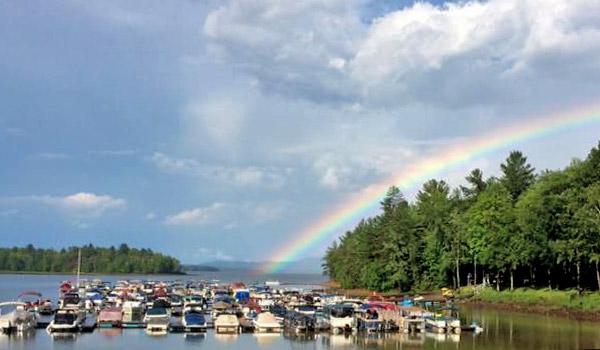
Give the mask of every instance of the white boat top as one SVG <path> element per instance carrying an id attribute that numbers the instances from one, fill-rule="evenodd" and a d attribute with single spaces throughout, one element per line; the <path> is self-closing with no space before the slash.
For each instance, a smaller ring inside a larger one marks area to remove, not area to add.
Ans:
<path id="1" fill-rule="evenodd" d="M 259 313 L 258 315 L 254 321 L 254 322 L 257 327 L 266 328 L 277 328 L 281 327 L 281 326 L 274 315 L 269 312 Z"/>
<path id="2" fill-rule="evenodd" d="M 0 322 L 22 320 L 35 319 L 35 314 L 30 312 L 26 308 L 27 304 L 22 302 L 4 302 L 0 304 Z M 4 312 L 7 307 L 16 307 L 8 312 Z"/>
<path id="3" fill-rule="evenodd" d="M 239 326 L 239 321 L 236 315 L 227 314 L 223 314 L 218 316 L 216 320 L 214 322 L 215 326 L 223 327 L 232 326 Z"/>

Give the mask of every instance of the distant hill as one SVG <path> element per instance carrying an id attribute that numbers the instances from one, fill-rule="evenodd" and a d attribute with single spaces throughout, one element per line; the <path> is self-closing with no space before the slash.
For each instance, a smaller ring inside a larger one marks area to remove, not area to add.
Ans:
<path id="1" fill-rule="evenodd" d="M 240 271 L 249 270 L 253 270 L 264 267 L 265 265 L 269 265 L 273 262 L 263 261 L 211 261 L 202 264 L 208 266 L 216 268 L 220 270 L 236 270 Z M 285 268 L 284 272 L 291 273 L 322 273 L 321 263 L 321 259 L 317 258 L 308 258 L 295 261 Z"/>
<path id="2" fill-rule="evenodd" d="M 207 272 L 205 271 L 211 272 L 215 272 L 220 271 L 220 269 L 216 267 L 212 266 L 204 265 L 185 264 L 180 266 L 183 271 L 190 272 Z"/>

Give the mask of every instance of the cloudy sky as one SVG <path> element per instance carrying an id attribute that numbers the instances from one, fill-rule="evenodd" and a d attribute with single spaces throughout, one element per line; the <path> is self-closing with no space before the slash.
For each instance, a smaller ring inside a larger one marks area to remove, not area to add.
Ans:
<path id="1" fill-rule="evenodd" d="M 375 0 L 283 0 L 113 1 L 66 0 L 36 2 L 0 1 L 0 234 L 2 246 L 33 244 L 47 248 L 81 244 L 114 245 L 124 242 L 137 247 L 150 247 L 191 263 L 215 260 L 264 260 L 353 193 L 459 141 L 527 120 L 595 103 L 600 92 L 600 2 L 596 0 L 498 0 L 454 3 Z M 472 167 L 481 167 L 487 175 L 498 174 L 500 162 L 512 148 L 523 150 L 537 169 L 564 167 L 574 157 L 583 157 L 600 139 L 600 125 L 588 125 L 515 145 L 439 175 L 456 186 Z M 303 257 L 319 257 L 325 248 L 319 245 Z"/>

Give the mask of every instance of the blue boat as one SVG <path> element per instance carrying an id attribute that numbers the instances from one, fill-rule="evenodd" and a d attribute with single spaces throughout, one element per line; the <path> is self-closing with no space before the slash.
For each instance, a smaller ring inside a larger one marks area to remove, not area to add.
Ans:
<path id="1" fill-rule="evenodd" d="M 207 326 L 205 318 L 202 310 L 198 310 L 197 308 L 185 308 L 183 312 L 182 323 L 186 331 L 193 332 L 202 332 L 206 331 Z"/>

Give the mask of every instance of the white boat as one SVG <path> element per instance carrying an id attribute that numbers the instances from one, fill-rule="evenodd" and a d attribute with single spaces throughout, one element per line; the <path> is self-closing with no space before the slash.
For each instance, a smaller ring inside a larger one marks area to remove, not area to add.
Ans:
<path id="1" fill-rule="evenodd" d="M 425 323 L 427 330 L 428 330 L 439 333 L 445 333 L 446 331 L 446 321 L 444 318 L 428 317 L 426 318 L 425 319 Z"/>
<path id="2" fill-rule="evenodd" d="M 265 281 L 265 286 L 271 287 L 276 286 L 280 286 L 281 283 L 277 280 L 273 281 Z"/>
<path id="3" fill-rule="evenodd" d="M 155 307 L 147 310 L 144 320 L 147 330 L 152 331 L 167 332 L 170 326 L 170 315 L 166 308 L 161 308 Z"/>
<path id="4" fill-rule="evenodd" d="M 279 323 L 273 314 L 269 312 L 265 312 L 257 315 L 257 316 L 253 321 L 254 326 L 256 331 L 262 333 L 271 333 L 280 332 L 283 330 L 283 326 Z"/>
<path id="5" fill-rule="evenodd" d="M 140 301 L 134 300 L 126 300 L 123 304 L 122 308 L 123 312 L 123 314 L 130 315 L 139 315 L 144 314 L 145 310 L 144 304 Z"/>
<path id="6" fill-rule="evenodd" d="M 326 322 L 329 329 L 335 332 L 338 331 L 350 331 L 355 327 L 354 310 L 354 306 L 351 304 L 335 304 L 333 305 L 327 305 L 323 310 L 323 316 Z"/>
<path id="7" fill-rule="evenodd" d="M 35 313 L 28 310 L 27 308 L 27 304 L 22 302 L 5 302 L 0 304 L 0 328 L 4 333 L 23 332 L 36 328 L 37 323 L 37 318 Z"/>
<path id="8" fill-rule="evenodd" d="M 220 314 L 214 322 L 214 325 L 216 333 L 240 333 L 240 323 L 236 315 L 230 314 Z"/>
<path id="9" fill-rule="evenodd" d="M 78 310 L 72 309 L 59 309 L 55 314 L 53 319 L 48 326 L 47 329 L 50 333 L 55 332 L 74 332 L 79 331 L 82 325 L 85 320 L 85 314 Z"/>

